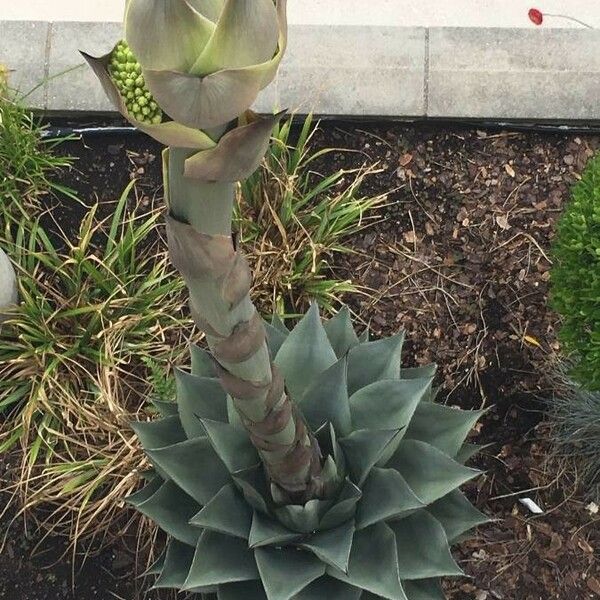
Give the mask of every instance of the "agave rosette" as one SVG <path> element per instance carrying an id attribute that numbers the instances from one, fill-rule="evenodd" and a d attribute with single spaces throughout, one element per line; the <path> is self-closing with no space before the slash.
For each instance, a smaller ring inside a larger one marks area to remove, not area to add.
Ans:
<path id="1" fill-rule="evenodd" d="M 291 332 L 279 320 L 265 325 L 274 362 L 284 375 L 287 389 L 318 438 L 329 483 L 322 496 L 303 505 L 293 504 L 268 483 L 260 457 L 214 372 L 212 357 L 199 347 L 192 347 L 192 372 L 177 372 L 177 403 L 158 403 L 161 420 L 134 425 L 153 467 L 149 483 L 129 500 L 170 535 L 166 552 L 151 570 L 157 575 L 155 587 L 190 590 L 218 600 L 321 600 L 328 597 L 345 600 L 384 598 L 390 600 L 439 600 L 444 598 L 438 578 L 462 574 L 450 552 L 450 545 L 465 533 L 486 520 L 457 488 L 480 473 L 463 464 L 478 449 L 464 440 L 482 412 L 457 410 L 433 403 L 432 381 L 435 368 L 400 369 L 403 335 L 377 341 L 359 340 L 351 324 L 347 309 L 323 324 L 315 305 Z"/>
<path id="2" fill-rule="evenodd" d="M 258 166 L 266 150 L 272 129 L 283 113 L 263 118 L 248 110 L 261 90 L 272 81 L 285 51 L 287 40 L 286 0 L 252 0 L 168 0 L 129 0 L 126 7 L 125 26 L 126 52 L 130 52 L 129 67 L 139 69 L 136 85 L 130 84 L 131 93 L 142 91 L 144 107 L 148 104 L 157 105 L 154 113 L 162 118 L 149 119 L 141 118 L 138 112 L 131 110 L 132 101 L 111 68 L 124 51 L 123 41 L 117 42 L 110 53 L 97 57 L 82 53 L 98 77 L 108 98 L 118 111 L 136 127 L 165 145 L 198 150 L 186 160 L 185 175 L 205 181 L 237 181 L 249 176 Z M 237 148 L 232 157 L 231 148 Z"/>

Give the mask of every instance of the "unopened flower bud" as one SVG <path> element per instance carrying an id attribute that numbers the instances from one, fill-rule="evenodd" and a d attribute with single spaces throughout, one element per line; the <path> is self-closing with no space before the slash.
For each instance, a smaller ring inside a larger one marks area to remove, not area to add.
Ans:
<path id="1" fill-rule="evenodd" d="M 125 42 L 121 41 L 117 45 L 111 56 L 108 66 L 111 76 L 124 101 L 128 111 L 138 121 L 149 124 L 157 124 L 162 122 L 163 116 L 162 110 L 154 100 L 150 92 L 146 87 L 141 67 L 130 49 Z"/>

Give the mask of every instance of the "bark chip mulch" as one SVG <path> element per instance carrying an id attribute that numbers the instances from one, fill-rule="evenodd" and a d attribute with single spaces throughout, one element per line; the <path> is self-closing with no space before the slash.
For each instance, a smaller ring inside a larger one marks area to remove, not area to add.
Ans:
<path id="1" fill-rule="evenodd" d="M 406 329 L 405 364 L 438 363 L 441 401 L 467 408 L 489 408 L 473 436 L 473 442 L 488 445 L 472 463 L 486 473 L 467 488 L 468 494 L 494 521 L 457 547 L 456 556 L 469 577 L 447 584 L 450 600 L 583 600 L 600 598 L 600 514 L 578 488 L 573 469 L 549 458 L 550 428 L 543 414 L 552 392 L 549 363 L 560 349 L 556 339 L 557 317 L 548 307 L 550 243 L 570 189 L 589 158 L 600 145 L 600 138 L 588 135 L 519 133 L 393 124 L 359 124 L 325 122 L 315 139 L 317 145 L 353 149 L 353 153 L 336 152 L 315 169 L 323 174 L 377 160 L 381 170 L 369 180 L 365 193 L 388 192 L 388 205 L 379 212 L 380 220 L 352 240 L 355 253 L 340 257 L 332 267 L 339 277 L 353 279 L 365 288 L 365 294 L 348 298 L 349 304 L 376 336 Z M 160 191 L 160 147 L 142 136 L 124 138 L 91 138 L 68 148 L 80 158 L 76 171 L 63 182 L 76 188 L 84 199 L 114 200 L 134 175 L 149 198 Z M 9 532 L 9 550 L 0 555 L 0 598 L 53 600 L 71 597 L 70 564 L 63 562 L 43 570 L 59 557 L 60 541 L 47 541 L 45 556 L 30 559 L 31 544 L 15 526 Z M 123 598 L 140 599 L 133 582 L 134 562 L 131 552 L 116 546 L 87 561 L 75 595 L 78 600 Z M 83 211 L 65 205 L 53 215 L 66 231 L 75 231 Z M 536 516 L 518 500 L 530 497 L 544 512 Z"/>
<path id="2" fill-rule="evenodd" d="M 572 185 L 600 144 L 598 137 L 449 129 L 439 131 L 400 126 L 360 128 L 340 125 L 324 128 L 321 142 L 351 148 L 363 154 L 336 155 L 339 167 L 357 165 L 362 160 L 379 160 L 382 170 L 370 183 L 373 192 L 391 191 L 380 223 L 362 233 L 354 243 L 356 254 L 343 257 L 336 266 L 339 276 L 353 278 L 368 288 L 369 295 L 350 299 L 350 304 L 376 334 L 389 334 L 401 327 L 406 328 L 407 365 L 438 363 L 442 401 L 465 408 L 489 408 L 472 439 L 490 445 L 472 462 L 486 473 L 469 491 L 470 497 L 495 521 L 481 530 L 476 538 L 460 545 L 457 555 L 471 580 L 448 585 L 451 600 L 576 600 L 600 597 L 600 520 L 595 507 L 575 489 L 576 475 L 571 468 L 549 459 L 550 428 L 542 414 L 553 392 L 549 369 L 560 347 L 556 339 L 558 318 L 548 307 L 552 236 Z M 535 516 L 518 501 L 530 497 L 545 513 Z"/>

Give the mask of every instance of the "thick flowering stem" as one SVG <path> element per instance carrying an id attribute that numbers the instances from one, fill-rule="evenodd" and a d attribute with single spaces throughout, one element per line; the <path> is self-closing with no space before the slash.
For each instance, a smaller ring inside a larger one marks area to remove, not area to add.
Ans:
<path id="1" fill-rule="evenodd" d="M 184 176 L 184 163 L 192 152 L 182 149 L 172 148 L 165 152 L 165 181 L 170 212 L 167 223 L 168 240 L 171 259 L 186 281 L 190 292 L 190 306 L 196 324 L 206 335 L 206 340 L 215 359 L 215 367 L 224 388 L 232 398 L 237 411 L 262 459 L 271 482 L 274 498 L 303 503 L 320 495 L 321 456 L 318 445 L 285 390 L 283 379 L 272 362 L 266 339 L 263 322 L 250 299 L 251 273 L 243 255 L 235 246 L 231 231 L 231 218 L 236 184 L 203 182 Z"/>

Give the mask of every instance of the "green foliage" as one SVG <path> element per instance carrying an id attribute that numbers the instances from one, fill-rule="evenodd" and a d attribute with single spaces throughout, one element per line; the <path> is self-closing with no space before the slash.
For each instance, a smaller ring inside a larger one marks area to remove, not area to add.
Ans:
<path id="1" fill-rule="evenodd" d="M 564 317 L 560 337 L 567 351 L 573 353 L 576 363 L 571 375 L 587 389 L 600 390 L 600 155 L 591 160 L 573 191 L 573 195 L 559 223 L 554 248 L 555 265 L 551 274 L 553 307 Z"/>
<path id="2" fill-rule="evenodd" d="M 268 483 L 257 451 L 214 375 L 208 353 L 192 346 L 192 373 L 177 371 L 177 404 L 157 404 L 162 416 L 158 421 L 137 423 L 135 429 L 155 469 L 150 483 L 131 497 L 129 501 L 171 536 L 165 555 L 151 570 L 159 576 L 154 587 L 183 589 L 200 593 L 204 598 L 272 600 L 304 600 L 378 598 L 393 600 L 444 599 L 438 578 L 462 574 L 451 554 L 449 545 L 486 520 L 457 488 L 480 473 L 461 464 L 473 447 L 464 440 L 482 412 L 459 411 L 434 403 L 432 384 L 435 368 L 400 369 L 403 335 L 372 342 L 360 342 L 352 327 L 347 308 L 323 324 L 315 304 L 290 333 L 279 321 L 266 325 L 271 351 L 292 395 L 317 438 L 323 455 L 322 496 L 302 505 L 293 503 L 280 489 Z"/>
<path id="3" fill-rule="evenodd" d="M 144 364 L 148 370 L 148 378 L 152 388 L 152 395 L 160 402 L 173 402 L 176 396 L 176 390 L 175 379 L 166 371 L 165 366 L 159 363 L 153 358 L 146 356 L 142 358 Z"/>
<path id="4" fill-rule="evenodd" d="M 256 303 L 264 313 L 303 313 L 314 298 L 326 312 L 333 313 L 346 292 L 356 292 L 356 286 L 350 281 L 336 279 L 329 267 L 329 262 L 334 254 L 348 252 L 347 239 L 374 221 L 371 211 L 385 201 L 385 196 L 369 197 L 361 192 L 365 179 L 376 170 L 372 167 L 353 170 L 342 170 L 323 176 L 317 171 L 319 161 L 343 150 L 328 148 L 315 151 L 311 149 L 311 140 L 315 133 L 312 118 L 307 116 L 296 139 L 293 138 L 292 120 L 285 121 L 274 129 L 272 143 L 261 168 L 249 178 L 241 183 L 241 192 L 236 219 L 241 241 L 251 264 L 257 286 L 253 294 Z"/>
<path id="5" fill-rule="evenodd" d="M 46 137 L 42 126 L 29 110 L 23 106 L 24 99 L 10 92 L 0 72 L 0 216 L 5 220 L 10 216 L 28 216 L 31 208 L 38 206 L 40 197 L 50 192 L 58 192 L 67 196 L 73 196 L 73 192 L 55 181 L 57 171 L 72 166 L 73 158 L 57 154 L 57 148 L 67 137 Z"/>
<path id="6" fill-rule="evenodd" d="M 557 394 L 552 403 L 552 419 L 554 423 L 553 440 L 558 457 L 569 459 L 575 465 L 575 469 L 569 469 L 570 472 L 576 472 L 583 491 L 596 501 L 600 501 L 600 392 L 587 390 L 563 377 L 559 382 Z"/>
<path id="7" fill-rule="evenodd" d="M 9 251 L 19 270 L 28 276 L 21 277 L 19 291 L 22 301 L 2 333 L 4 342 L 1 348 L 3 368 L 8 367 L 13 376 L 1 376 L 0 389 L 10 386 L 10 393 L 3 395 L 2 408 L 6 408 L 30 396 L 33 383 L 31 378 L 15 377 L 11 369 L 20 364 L 24 367 L 28 359 L 41 358 L 52 371 L 68 366 L 73 360 L 94 364 L 104 363 L 111 353 L 106 347 L 109 342 L 113 350 L 131 355 L 146 342 L 159 325 L 175 319 L 173 315 L 164 316 L 149 309 L 166 302 L 179 303 L 182 284 L 171 278 L 165 260 L 154 262 L 151 252 L 142 252 L 142 245 L 155 229 L 159 214 L 157 210 L 149 219 L 134 215 L 124 219 L 124 213 L 133 182 L 123 193 L 108 224 L 101 224 L 96 217 L 97 205 L 83 218 L 77 242 L 70 244 L 66 254 L 61 254 L 38 222 L 28 223 L 22 219 Z M 43 378 L 52 379 L 51 373 L 44 369 Z M 105 236 L 100 234 L 104 226 Z M 23 389 L 17 394 L 15 388 Z"/>
<path id="8" fill-rule="evenodd" d="M 61 240 L 69 245 L 64 252 L 57 248 L 37 220 L 21 218 L 16 228 L 6 224 L 4 245 L 14 261 L 19 277 L 19 301 L 0 330 L 0 451 L 5 452 L 20 444 L 23 449 L 20 483 L 27 507 L 54 502 L 61 515 L 54 520 L 62 526 L 73 524 L 72 537 L 101 528 L 117 514 L 121 495 L 137 484 L 132 472 L 140 466 L 141 458 L 137 446 L 125 438 L 129 422 L 147 407 L 147 396 L 158 388 L 150 366 L 176 361 L 185 347 L 184 339 L 190 323 L 184 316 L 183 282 L 172 273 L 166 254 L 156 248 L 159 210 L 141 216 L 127 209 L 128 197 L 135 182 L 130 183 L 107 220 L 98 219 L 96 204 L 82 220 L 77 240 Z M 159 393 L 167 394 L 167 382 L 158 385 Z"/>
<path id="9" fill-rule="evenodd" d="M 137 61 L 131 50 L 125 41 L 120 41 L 116 46 L 111 56 L 109 66 L 110 73 L 123 99 L 130 114 L 139 122 L 150 124 L 157 124 L 162 122 L 163 113 L 153 98 L 146 85 L 140 64 Z"/>

